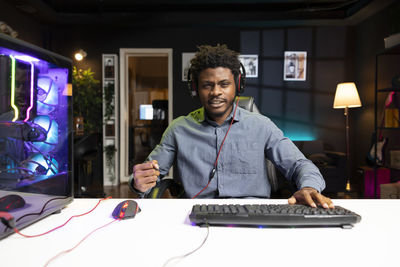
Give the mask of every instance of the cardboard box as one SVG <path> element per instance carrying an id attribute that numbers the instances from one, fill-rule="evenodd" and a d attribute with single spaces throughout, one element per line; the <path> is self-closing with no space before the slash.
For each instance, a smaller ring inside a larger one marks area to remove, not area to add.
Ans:
<path id="1" fill-rule="evenodd" d="M 380 186 L 380 198 L 383 199 L 400 199 L 400 182 L 396 183 L 382 184 Z"/>

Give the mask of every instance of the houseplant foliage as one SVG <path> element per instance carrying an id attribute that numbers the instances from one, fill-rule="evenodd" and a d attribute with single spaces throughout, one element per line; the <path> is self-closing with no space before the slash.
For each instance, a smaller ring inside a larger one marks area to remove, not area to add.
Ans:
<path id="1" fill-rule="evenodd" d="M 73 113 L 74 117 L 84 117 L 84 128 L 85 134 L 88 134 L 97 132 L 101 132 L 102 128 L 102 93 L 100 87 L 100 82 L 94 78 L 94 72 L 92 72 L 90 68 L 86 70 L 78 69 L 74 65 L 72 74 L 73 96 Z"/>
<path id="2" fill-rule="evenodd" d="M 112 183 L 115 179 L 115 171 L 114 173 L 115 167 L 115 160 L 114 162 L 115 152 L 117 151 L 114 145 L 108 145 L 104 147 L 104 151 L 106 158 L 106 165 L 110 175 L 109 179 Z"/>
<path id="3" fill-rule="evenodd" d="M 104 88 L 104 94 L 105 108 L 105 112 L 104 117 L 105 121 L 110 120 L 111 118 L 114 114 L 114 105 L 113 101 L 114 97 L 114 84 L 112 83 L 108 83 Z"/>

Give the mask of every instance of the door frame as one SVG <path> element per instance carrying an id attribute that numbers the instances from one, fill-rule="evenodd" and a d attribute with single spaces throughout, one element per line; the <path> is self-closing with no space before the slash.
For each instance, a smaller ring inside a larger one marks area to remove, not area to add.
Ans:
<path id="1" fill-rule="evenodd" d="M 121 183 L 129 181 L 129 172 L 126 170 L 129 165 L 129 152 L 127 144 L 129 141 L 129 109 L 128 111 L 129 103 L 129 99 L 128 95 L 129 89 L 128 73 L 129 61 L 130 56 L 168 56 L 168 124 L 172 121 L 173 107 L 173 68 L 173 48 L 120 48 L 120 87 L 119 91 L 120 121 L 119 156 L 120 161 L 119 168 L 120 179 Z"/>

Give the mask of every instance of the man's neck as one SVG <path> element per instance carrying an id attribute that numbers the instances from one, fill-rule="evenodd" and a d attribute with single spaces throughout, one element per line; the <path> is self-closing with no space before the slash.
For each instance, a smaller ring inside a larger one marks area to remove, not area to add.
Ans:
<path id="1" fill-rule="evenodd" d="M 208 111 L 204 111 L 207 113 L 207 117 L 211 120 L 218 124 L 218 125 L 222 125 L 231 114 L 233 109 L 233 104 L 230 108 L 229 112 L 226 113 L 220 116 L 211 116 L 206 112 Z"/>

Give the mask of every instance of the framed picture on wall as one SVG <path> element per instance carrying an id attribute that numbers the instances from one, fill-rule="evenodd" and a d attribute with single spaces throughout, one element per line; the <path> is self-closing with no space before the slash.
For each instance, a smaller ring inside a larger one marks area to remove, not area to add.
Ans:
<path id="1" fill-rule="evenodd" d="M 284 54 L 284 80 L 289 81 L 305 81 L 306 79 L 307 54 L 307 52 L 303 51 L 285 51 Z"/>
<path id="2" fill-rule="evenodd" d="M 195 53 L 182 53 L 182 81 L 186 81 L 188 80 L 187 77 L 188 71 L 190 67 L 190 60 L 194 57 Z"/>
<path id="3" fill-rule="evenodd" d="M 105 78 L 114 78 L 114 59 L 113 57 L 109 57 L 105 56 L 104 59 L 104 72 Z"/>
<path id="4" fill-rule="evenodd" d="M 257 78 L 258 76 L 258 55 L 239 55 L 239 59 L 243 65 L 245 69 L 246 73 L 246 78 Z"/>

